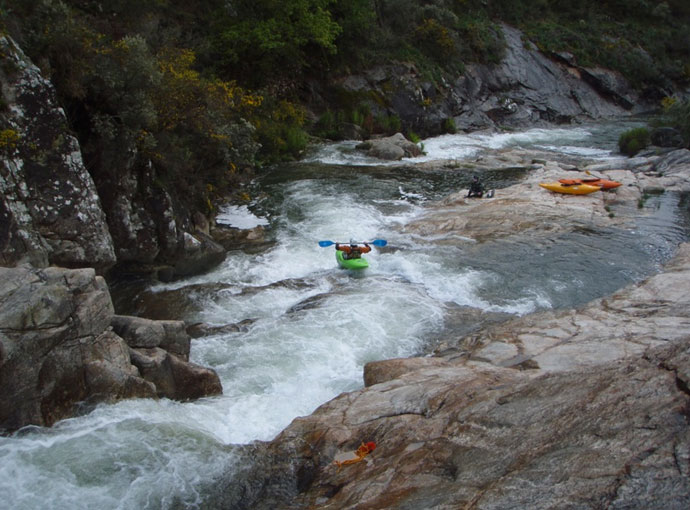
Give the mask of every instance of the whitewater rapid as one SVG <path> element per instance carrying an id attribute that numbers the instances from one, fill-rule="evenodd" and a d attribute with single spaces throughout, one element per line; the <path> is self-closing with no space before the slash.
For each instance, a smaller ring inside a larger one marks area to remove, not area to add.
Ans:
<path id="1" fill-rule="evenodd" d="M 100 406 L 89 414 L 60 422 L 52 428 L 29 427 L 9 437 L 0 437 L 0 499 L 15 510 L 44 509 L 166 509 L 175 506 L 195 508 L 203 505 L 205 489 L 219 476 L 233 472 L 234 446 L 273 438 L 297 416 L 304 415 L 341 393 L 362 387 L 362 367 L 369 361 L 422 354 L 429 338 L 442 331 L 449 308 L 464 307 L 519 315 L 554 306 L 559 296 L 573 293 L 572 277 L 541 282 L 515 279 L 508 285 L 500 272 L 471 260 L 457 248 L 430 249 L 433 240 L 400 235 L 401 227 L 423 214 L 426 199 L 451 190 L 434 190 L 422 176 L 363 172 L 354 167 L 381 166 L 353 151 L 355 141 L 319 147 L 303 164 L 273 171 L 274 176 L 262 183 L 256 199 L 243 207 L 229 206 L 221 211 L 219 221 L 247 229 L 263 224 L 274 243 L 259 255 L 233 251 L 221 266 L 207 274 L 151 288 L 152 292 L 222 283 L 222 289 L 209 297 L 199 297 L 201 313 L 184 319 L 218 326 L 249 321 L 238 331 L 207 336 L 193 341 L 191 361 L 216 369 L 223 383 L 223 395 L 189 403 L 143 399 Z M 420 160 L 472 158 L 478 151 L 515 146 L 573 153 L 603 159 L 617 157 L 610 133 L 600 127 L 563 129 L 541 129 L 505 134 L 446 135 L 423 141 L 427 154 Z M 367 255 L 371 266 L 363 275 L 337 269 L 333 248 L 319 248 L 317 240 L 364 241 L 384 237 L 390 246 Z"/>
<path id="2" fill-rule="evenodd" d="M 622 158 L 617 149 L 617 137 L 621 130 L 620 126 L 614 127 L 607 125 L 598 124 L 586 126 L 563 128 L 535 128 L 524 131 L 502 133 L 490 132 L 477 132 L 465 134 L 446 134 L 427 139 L 419 143 L 424 152 L 422 156 L 411 158 L 405 158 L 401 161 L 416 164 L 437 161 L 459 160 L 459 161 L 471 159 L 488 150 L 494 151 L 514 147 L 531 149 L 601 160 L 608 160 Z M 304 161 L 335 165 L 371 166 L 392 165 L 401 165 L 398 161 L 384 163 L 374 158 L 367 157 L 366 152 L 355 149 L 360 142 L 354 140 L 316 146 Z"/>

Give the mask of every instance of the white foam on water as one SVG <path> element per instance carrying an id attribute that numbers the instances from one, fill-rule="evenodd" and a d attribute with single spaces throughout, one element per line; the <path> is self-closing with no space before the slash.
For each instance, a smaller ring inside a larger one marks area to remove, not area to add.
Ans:
<path id="1" fill-rule="evenodd" d="M 54 509 L 91 509 L 170 508 L 175 501 L 187 508 L 194 508 L 202 502 L 203 496 L 198 489 L 234 463 L 234 455 L 220 443 L 213 431 L 214 423 L 202 414 L 196 414 L 194 405 L 188 406 L 166 400 L 140 399 L 99 407 L 87 416 L 62 421 L 51 429 L 28 429 L 8 438 L 0 438 L 0 493 L 13 510 Z"/>
<path id="2" fill-rule="evenodd" d="M 362 383 L 362 367 L 366 362 L 386 358 L 411 355 L 421 349 L 425 333 L 433 331 L 441 326 L 443 318 L 442 307 L 413 288 L 401 289 L 396 283 L 384 278 L 351 278 L 341 270 L 341 284 L 335 292 L 320 296 L 320 301 L 296 309 L 279 320 L 258 320 L 246 333 L 215 336 L 195 343 L 194 358 L 196 362 L 214 366 L 223 379 L 227 401 L 224 441 L 245 442 L 255 439 L 270 439 L 289 423 L 295 415 L 309 414 L 314 408 L 345 390 L 359 388 Z"/>
<path id="3" fill-rule="evenodd" d="M 268 219 L 258 217 L 252 213 L 247 205 L 228 205 L 221 206 L 218 213 L 215 218 L 216 223 L 233 227 L 240 229 L 251 229 L 260 226 L 264 226 L 269 224 Z"/>
<path id="4" fill-rule="evenodd" d="M 569 146 L 543 145 L 539 144 L 534 147 L 544 150 L 552 152 L 595 159 L 607 160 L 620 158 L 618 155 L 609 150 L 589 147 Z"/>
<path id="5" fill-rule="evenodd" d="M 496 150 L 511 147 L 540 147 L 569 154 L 588 156 L 596 158 L 608 158 L 612 153 L 602 149 L 591 149 L 586 146 L 593 136 L 592 131 L 586 127 L 575 127 L 571 128 L 534 128 L 523 131 L 507 132 L 485 132 L 446 134 L 426 139 L 420 142 L 425 154 L 415 158 L 403 158 L 403 162 L 411 164 L 441 160 L 462 160 L 474 158 L 481 152 L 490 149 Z M 380 160 L 366 156 L 366 153 L 355 148 L 359 141 L 344 141 L 320 146 L 308 157 L 307 161 L 333 165 L 375 166 L 396 165 L 401 163 Z M 577 142 L 582 143 L 583 147 L 572 145 Z"/>

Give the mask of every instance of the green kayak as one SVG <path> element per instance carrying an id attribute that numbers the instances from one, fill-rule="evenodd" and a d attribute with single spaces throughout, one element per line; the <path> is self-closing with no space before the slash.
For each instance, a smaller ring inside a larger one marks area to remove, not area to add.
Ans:
<path id="1" fill-rule="evenodd" d="M 367 260 L 363 258 L 349 259 L 345 259 L 342 252 L 340 250 L 336 250 L 336 259 L 340 267 L 347 269 L 355 270 L 359 270 L 368 268 L 369 264 Z"/>

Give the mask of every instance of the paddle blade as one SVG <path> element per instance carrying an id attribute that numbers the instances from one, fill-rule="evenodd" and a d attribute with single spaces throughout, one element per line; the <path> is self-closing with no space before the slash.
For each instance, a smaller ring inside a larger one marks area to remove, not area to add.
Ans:
<path id="1" fill-rule="evenodd" d="M 378 247 L 382 247 L 387 245 L 387 241 L 382 239 L 377 239 L 373 241 L 369 244 L 373 244 L 373 245 Z"/>
<path id="2" fill-rule="evenodd" d="M 335 243 L 329 240 L 321 240 L 323 241 L 319 241 L 318 243 L 320 247 L 327 247 L 332 245 L 335 244 Z"/>

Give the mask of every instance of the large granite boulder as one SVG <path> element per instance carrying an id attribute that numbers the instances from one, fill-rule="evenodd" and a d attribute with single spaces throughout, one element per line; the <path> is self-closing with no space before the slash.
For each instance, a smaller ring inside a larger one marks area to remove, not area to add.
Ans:
<path id="1" fill-rule="evenodd" d="M 114 311 L 104 279 L 95 275 L 93 269 L 69 270 L 51 267 L 38 270 L 23 268 L 0 268 L 0 429 L 13 430 L 28 424 L 49 425 L 60 419 L 75 415 L 81 402 L 93 403 L 122 398 L 155 396 L 155 387 L 140 377 L 137 369 L 131 364 L 128 345 L 108 328 Z"/>
<path id="2" fill-rule="evenodd" d="M 95 267 L 103 271 L 115 263 L 114 248 L 94 182 L 85 167 L 77 140 L 69 131 L 64 111 L 58 105 L 54 89 L 7 35 L 0 38 L 0 83 L 3 101 L 7 106 L 0 114 L 0 129 L 3 133 L 0 160 L 0 264 L 13 265 L 24 259 L 38 266 L 54 264 L 70 267 Z"/>
<path id="3" fill-rule="evenodd" d="M 91 269 L 74 270 L 52 267 L 40 269 L 25 267 L 10 268 L 0 267 L 0 430 L 12 431 L 27 425 L 49 426 L 59 420 L 72 416 L 97 403 L 137 397 L 165 397 L 180 400 L 187 400 L 222 393 L 221 383 L 215 371 L 188 362 L 190 340 L 181 321 L 155 321 L 115 315 L 106 282 Z"/>
<path id="4" fill-rule="evenodd" d="M 120 336 L 132 348 L 140 348 L 147 349 L 159 347 L 185 361 L 189 360 L 191 340 L 186 331 L 186 326 L 183 321 L 173 320 L 153 320 L 137 317 L 116 315 L 112 317 L 111 323 L 114 332 Z"/>
<path id="5" fill-rule="evenodd" d="M 136 317 L 116 315 L 111 321 L 115 333 L 122 337 L 130 348 L 131 363 L 138 368 L 142 377 L 155 385 L 158 396 L 178 400 L 188 400 L 222 393 L 222 386 L 216 371 L 189 362 L 190 338 L 184 322 L 171 320 L 158 321 Z"/>
<path id="6" fill-rule="evenodd" d="M 180 358 L 160 348 L 142 348 L 131 350 L 131 361 L 139 370 L 143 378 L 154 383 L 158 397 L 184 401 L 222 394 L 222 386 L 215 371 L 192 363 L 185 362 Z"/>
<path id="7" fill-rule="evenodd" d="M 422 154 L 421 148 L 416 144 L 408 139 L 401 133 L 397 133 L 389 137 L 373 139 L 358 145 L 357 149 L 361 150 L 366 152 L 368 156 L 384 160 L 396 161 L 405 157 L 409 158 L 418 156 Z"/>

